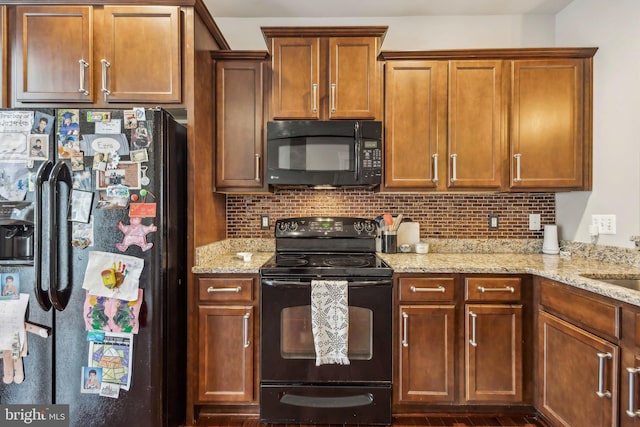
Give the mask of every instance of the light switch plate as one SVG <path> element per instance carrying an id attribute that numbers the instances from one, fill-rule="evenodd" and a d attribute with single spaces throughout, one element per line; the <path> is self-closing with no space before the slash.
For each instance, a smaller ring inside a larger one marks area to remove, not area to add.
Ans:
<path id="1" fill-rule="evenodd" d="M 607 215 L 592 215 L 592 224 L 596 226 L 600 235 L 605 234 L 613 235 L 617 233 L 616 228 L 616 215 L 612 214 Z"/>

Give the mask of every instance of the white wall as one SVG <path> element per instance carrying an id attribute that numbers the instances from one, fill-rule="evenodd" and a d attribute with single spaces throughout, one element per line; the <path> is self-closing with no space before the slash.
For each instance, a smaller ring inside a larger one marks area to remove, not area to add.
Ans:
<path id="1" fill-rule="evenodd" d="M 556 16 L 556 45 L 561 46 L 595 46 L 600 48 L 594 57 L 593 160 L 593 190 L 589 192 L 563 193 L 556 196 L 556 210 L 561 239 L 589 242 L 588 228 L 592 214 L 617 214 L 617 235 L 599 235 L 598 244 L 625 247 L 634 247 L 628 237 L 640 234 L 640 110 L 638 102 L 640 98 L 640 2 L 636 0 L 616 0 L 604 2 L 600 0 L 575 0 Z"/>
<path id="2" fill-rule="evenodd" d="M 470 48 L 521 47 L 553 46 L 554 36 L 554 20 L 552 16 L 546 15 L 523 16 L 519 15 L 497 15 L 495 16 L 428 16 L 406 17 L 361 18 L 215 18 L 216 22 L 232 49 L 237 50 L 265 50 L 266 45 L 260 29 L 261 26 L 341 26 L 367 25 L 384 25 L 389 27 L 382 46 L 382 50 L 414 50 Z"/>

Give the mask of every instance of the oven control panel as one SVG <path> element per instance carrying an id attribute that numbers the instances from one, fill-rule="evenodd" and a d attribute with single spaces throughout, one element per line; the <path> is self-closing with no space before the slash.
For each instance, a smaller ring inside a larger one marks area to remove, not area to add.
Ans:
<path id="1" fill-rule="evenodd" d="M 300 218 L 290 218 L 277 220 L 275 226 L 275 237 L 279 238 L 286 237 L 340 237 L 344 238 L 355 237 L 364 237 L 375 238 L 377 234 L 377 224 L 372 220 L 362 218 L 340 217 L 302 217 Z"/>

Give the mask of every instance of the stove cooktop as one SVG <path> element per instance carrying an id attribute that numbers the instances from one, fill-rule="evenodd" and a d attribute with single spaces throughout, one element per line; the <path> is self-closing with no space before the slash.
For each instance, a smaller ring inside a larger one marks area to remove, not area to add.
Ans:
<path id="1" fill-rule="evenodd" d="M 262 276 L 277 275 L 354 276 L 379 276 L 384 277 L 393 275 L 391 267 L 374 253 L 293 253 L 278 253 L 262 266 L 261 271 Z"/>

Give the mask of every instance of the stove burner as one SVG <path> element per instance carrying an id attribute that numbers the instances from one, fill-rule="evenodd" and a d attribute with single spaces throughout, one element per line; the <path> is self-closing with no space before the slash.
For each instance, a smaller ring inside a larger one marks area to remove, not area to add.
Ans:
<path id="1" fill-rule="evenodd" d="M 369 259 L 358 258 L 350 257 L 336 257 L 334 258 L 329 258 L 324 260 L 323 264 L 330 267 L 358 267 L 365 266 L 369 264 Z"/>
<path id="2" fill-rule="evenodd" d="M 286 267 L 294 267 L 307 265 L 310 262 L 306 259 L 304 254 L 293 254 L 287 253 L 289 254 L 278 254 L 276 262 L 279 266 Z"/>

